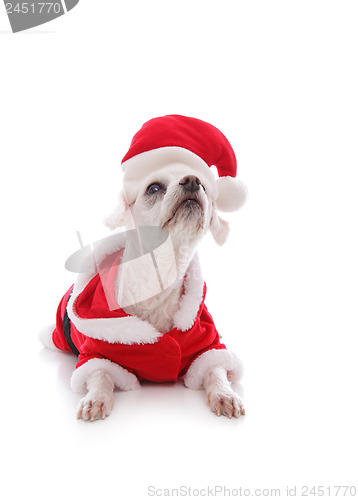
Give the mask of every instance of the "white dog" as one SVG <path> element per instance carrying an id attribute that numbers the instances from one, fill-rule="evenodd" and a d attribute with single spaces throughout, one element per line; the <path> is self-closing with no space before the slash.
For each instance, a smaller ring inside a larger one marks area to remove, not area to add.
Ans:
<path id="1" fill-rule="evenodd" d="M 206 164 L 189 142 L 198 129 L 206 139 L 201 139 L 202 147 L 207 150 L 207 143 L 215 140 L 220 150 L 231 148 L 224 136 L 210 124 L 191 118 L 173 115 L 152 120 L 145 125 L 133 140 L 129 155 L 124 160 L 124 190 L 120 195 L 120 203 L 106 221 L 109 228 L 126 227 L 127 233 L 114 233 L 114 239 L 97 252 L 95 269 L 77 282 L 61 300 L 57 325 L 42 333 L 42 340 L 45 345 L 68 351 L 72 349 L 80 358 L 71 383 L 75 391 L 88 391 L 79 404 L 78 419 L 95 420 L 109 415 L 113 405 L 113 391 L 115 386 L 125 390 L 138 388 L 139 380 L 172 381 L 183 375 L 185 386 L 195 389 L 205 388 L 210 409 L 218 415 L 237 417 L 245 413 L 243 403 L 231 387 L 231 381 L 237 380 L 241 374 L 241 362 L 219 342 L 219 336 L 204 304 L 205 286 L 201 277 L 196 248 L 205 233 L 210 230 L 218 244 L 222 245 L 228 237 L 228 223 L 222 220 L 217 213 L 217 206 L 225 206 L 233 197 L 235 210 L 242 205 L 246 192 L 242 184 L 237 183 L 234 190 L 226 178 L 220 187 Z M 146 244 L 143 239 L 124 236 L 129 232 L 138 233 L 138 228 L 159 228 L 159 238 L 168 233 L 165 244 L 151 240 L 151 248 L 142 248 Z M 149 123 L 151 141 L 159 127 L 161 138 L 169 133 L 173 147 L 155 143 L 151 149 L 135 149 L 142 140 L 147 144 L 146 128 Z M 179 145 L 176 136 L 178 129 L 183 142 L 183 128 L 187 135 L 190 147 Z M 110 288 L 113 292 L 114 306 L 110 304 Z M 163 121 L 166 127 L 163 133 Z"/>

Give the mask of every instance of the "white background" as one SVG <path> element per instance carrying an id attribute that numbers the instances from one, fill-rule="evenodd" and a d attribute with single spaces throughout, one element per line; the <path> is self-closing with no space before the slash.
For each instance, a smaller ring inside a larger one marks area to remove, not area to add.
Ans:
<path id="1" fill-rule="evenodd" d="M 156 1 L 82 0 L 74 10 L 49 24 L 14 35 L 1 7 L 0 18 L 0 126 L 2 266 L 1 279 L 1 414 L 2 486 L 7 498 L 146 499 L 149 485 L 160 488 L 223 486 L 230 488 L 280 488 L 284 498 L 287 485 L 296 486 L 298 498 L 304 485 L 351 485 L 357 482 L 357 341 L 358 85 L 358 5 L 356 1 Z M 189 391 L 180 384 L 145 384 L 140 391 L 129 393 L 116 392 L 113 414 L 106 420 L 90 424 L 74 419 L 79 398 L 68 386 L 76 358 L 42 349 L 36 335 L 43 325 L 54 322 L 57 303 L 75 277 L 63 268 L 66 257 L 79 247 L 75 231 L 80 230 L 85 243 L 103 233 L 100 223 L 115 202 L 120 180 L 120 160 L 127 150 L 132 136 L 147 119 L 172 112 L 208 120 L 224 132 L 237 152 L 239 177 L 247 184 L 251 197 L 242 211 L 230 215 L 231 235 L 226 247 L 218 248 L 209 236 L 201 246 L 202 263 L 208 287 L 207 303 L 227 346 L 242 358 L 246 371 L 238 390 L 245 400 L 247 415 L 235 421 L 213 415 L 206 406 L 204 392 Z"/>

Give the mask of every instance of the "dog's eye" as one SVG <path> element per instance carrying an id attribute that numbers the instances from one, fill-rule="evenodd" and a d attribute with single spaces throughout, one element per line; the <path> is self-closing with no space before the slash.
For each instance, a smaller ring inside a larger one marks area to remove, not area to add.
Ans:
<path id="1" fill-rule="evenodd" d="M 153 184 L 152 184 L 148 187 L 146 192 L 148 195 L 152 195 L 157 193 L 158 192 L 162 189 L 162 186 L 159 184 L 155 183 Z"/>

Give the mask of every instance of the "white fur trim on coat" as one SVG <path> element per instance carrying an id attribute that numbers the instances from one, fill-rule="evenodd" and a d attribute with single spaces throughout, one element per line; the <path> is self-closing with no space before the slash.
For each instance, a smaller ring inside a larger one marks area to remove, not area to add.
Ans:
<path id="1" fill-rule="evenodd" d="M 140 388 L 139 382 L 136 376 L 117 364 L 112 362 L 108 359 L 92 358 L 74 371 L 71 378 L 71 387 L 74 392 L 79 393 L 86 393 L 86 381 L 89 375 L 98 370 L 103 370 L 109 373 L 112 377 L 115 384 L 119 389 L 127 391 L 128 390 L 135 390 Z"/>
<path id="2" fill-rule="evenodd" d="M 209 369 L 218 366 L 222 367 L 228 371 L 228 379 L 232 382 L 236 382 L 241 378 L 243 371 L 242 364 L 238 357 L 233 353 L 230 352 L 225 349 L 212 349 L 205 352 L 193 361 L 184 377 L 185 386 L 191 389 L 202 389 L 205 375 Z"/>
<path id="3" fill-rule="evenodd" d="M 87 319 L 79 317 L 76 313 L 75 304 L 76 299 L 95 275 L 79 275 L 68 303 L 67 312 L 70 319 L 81 333 L 95 339 L 102 340 L 112 343 L 134 344 L 149 343 L 155 343 L 161 335 L 150 323 L 133 316 L 118 318 L 101 318 Z"/>
<path id="4" fill-rule="evenodd" d="M 53 341 L 53 337 L 52 336 L 56 326 L 54 323 L 43 328 L 39 333 L 38 337 L 43 346 L 49 349 L 56 351 L 62 352 L 61 350 L 56 347 Z"/>

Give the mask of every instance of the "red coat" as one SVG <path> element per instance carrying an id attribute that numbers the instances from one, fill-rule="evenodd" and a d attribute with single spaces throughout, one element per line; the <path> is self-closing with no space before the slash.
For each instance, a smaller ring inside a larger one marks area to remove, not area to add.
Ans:
<path id="1" fill-rule="evenodd" d="M 209 367 L 219 363 L 226 367 L 232 379 L 237 378 L 240 368 L 238 360 L 233 354 L 227 352 L 225 345 L 221 343 L 214 322 L 205 305 L 206 286 L 196 268 L 194 273 L 193 268 L 198 265 L 197 260 L 193 260 L 188 277 L 184 282 L 184 287 L 177 314 L 174 318 L 175 327 L 167 333 L 159 332 L 149 323 L 126 313 L 118 306 L 115 310 L 112 303 L 108 305 L 108 290 L 112 290 L 110 301 L 114 299 L 114 281 L 120 261 L 121 253 L 117 252 L 108 256 L 104 270 L 90 276 L 82 276 L 76 284 L 68 290 L 59 304 L 56 320 L 56 327 L 52 334 L 52 341 L 57 348 L 64 351 L 71 351 L 78 355 L 78 362 L 71 381 L 72 387 L 76 392 L 84 392 L 86 377 L 94 370 L 103 368 L 111 372 L 117 386 L 125 390 L 138 388 L 140 379 L 155 382 L 174 382 L 181 376 L 187 374 L 185 382 L 188 387 L 197 388 L 202 386 L 204 371 Z"/>

